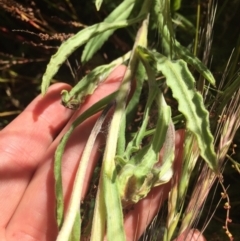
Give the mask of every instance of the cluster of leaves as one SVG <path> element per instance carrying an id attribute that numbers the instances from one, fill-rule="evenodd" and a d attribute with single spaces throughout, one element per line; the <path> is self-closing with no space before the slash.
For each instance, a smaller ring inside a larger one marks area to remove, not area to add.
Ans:
<path id="1" fill-rule="evenodd" d="M 81 5 L 74 1 L 33 1 L 30 6 L 26 3 L 0 0 L 0 5 L 5 11 L 0 13 L 4 17 L 6 26 L 1 26 L 1 31 L 5 39 L 1 53 L 1 92 L 8 93 L 1 100 L 1 105 L 5 108 L 1 110 L 2 116 L 10 116 L 17 113 L 38 93 L 42 75 L 49 57 L 54 53 L 62 41 L 66 40 L 77 32 L 103 20 L 111 22 L 111 15 L 105 18 L 107 14 L 113 11 L 120 3 L 108 1 L 104 1 L 100 11 L 96 11 L 94 4 L 87 1 Z M 193 72 L 197 83 L 197 87 L 202 93 L 211 116 L 211 128 L 215 135 L 215 148 L 217 152 L 218 161 L 223 162 L 239 125 L 239 81 L 239 77 L 236 73 L 239 59 L 239 41 L 223 42 L 221 34 L 231 32 L 232 40 L 239 35 L 235 27 L 227 29 L 227 20 L 222 22 L 218 20 L 231 16 L 233 23 L 235 19 L 231 9 L 239 9 L 239 1 L 232 2 L 230 7 L 225 9 L 226 0 L 218 10 L 216 15 L 217 29 L 221 28 L 214 38 L 212 46 L 212 31 L 215 12 L 215 4 L 200 1 L 189 10 L 187 1 L 180 5 L 180 1 L 172 1 L 173 19 L 176 29 L 169 27 L 183 43 L 193 45 L 194 53 L 203 60 L 204 65 L 209 65 L 211 56 L 211 48 L 215 56 L 212 68 L 216 72 L 226 67 L 225 71 L 220 75 L 224 76 L 221 81 L 216 77 L 218 90 L 212 91 L 206 88 L 204 78 Z M 96 55 L 92 59 L 93 48 L 82 53 L 81 47 L 68 61 L 72 62 L 81 55 L 82 59 L 81 66 L 82 76 L 88 70 L 100 65 L 109 63 L 113 59 L 124 54 L 130 49 L 136 36 L 131 33 L 138 33 L 135 24 L 123 29 L 120 34 L 106 31 L 106 36 L 102 35 L 102 45 L 107 39 L 109 35 L 114 34 Z M 204 166 L 195 176 L 197 180 L 191 191 L 192 195 L 186 213 L 199 213 L 202 203 L 193 209 L 197 199 L 200 195 L 203 201 L 208 193 L 207 189 L 212 185 L 212 172 Z M 142 48 L 140 52 L 148 62 L 157 65 L 155 70 L 164 74 L 167 79 L 173 78 L 166 76 L 169 71 L 166 67 L 168 61 L 166 57 L 158 55 L 155 60 L 155 53 Z M 182 50 L 176 42 L 174 43 L 175 49 L 166 48 L 166 39 L 160 43 L 166 55 L 171 55 L 171 51 L 178 51 L 178 54 L 188 62 L 190 53 Z M 165 24 L 157 22 L 152 31 L 149 32 L 149 45 L 155 47 L 159 45 L 159 41 L 155 39 L 156 28 Z M 62 79 L 59 79 L 60 74 L 56 75 L 54 81 L 69 79 L 70 71 L 66 68 L 59 71 Z M 187 68 L 181 61 L 174 64 L 169 62 L 170 68 L 179 65 L 181 69 L 178 74 L 189 75 Z M 233 47 L 237 47 L 227 67 L 226 64 L 229 53 Z M 182 183 L 186 182 L 190 167 L 187 166 L 185 179 Z M 227 46 L 226 51 L 218 51 L 221 45 Z M 22 66 L 31 65 L 27 74 Z M 205 78 L 211 79 L 206 71 L 202 71 Z M 198 19 L 196 26 L 188 19 Z M 206 190 L 202 184 L 203 178 L 210 181 L 205 183 Z M 210 160 L 208 164 L 214 169 L 215 163 Z M 88 45 L 96 48 L 100 48 L 89 41 Z M 31 95 L 27 94 L 30 85 L 33 91 Z M 0 125 L 6 125 L 9 119 L 5 119 Z M 207 118 L 203 124 L 203 130 L 208 123 Z M 190 221 L 185 216 L 189 226 L 195 218 Z M 132 11 L 135 15 L 138 8 L 134 7 Z M 239 164 L 231 159 L 237 169 Z M 236 173 L 232 174 L 227 167 L 227 172 L 235 177 Z M 200 66 L 201 71 L 201 63 L 197 62 L 194 67 Z M 196 14 L 196 8 L 200 9 L 200 14 Z M 89 12 L 95 13 L 89 19 Z M 195 43 L 190 42 L 195 35 Z M 21 31 L 11 32 L 14 28 Z M 202 158 L 208 159 L 202 152 Z M 55 75 L 56 69 L 50 74 Z M 13 44 L 8 43 L 9 38 Z M 198 152 L 192 154 L 198 156 Z M 203 26 L 202 32 L 199 27 Z M 62 62 L 66 60 L 65 55 Z M 37 62 L 39 68 L 35 67 Z M 158 61 L 163 61 L 164 65 Z M 68 101 L 67 97 L 63 100 Z M 70 104 L 74 107 L 75 103 Z M 190 144 L 189 149 L 193 148 Z M 127 11 L 123 13 L 128 15 Z M 146 100 L 142 103 L 145 105 Z M 91 62 L 87 61 L 91 58 Z M 176 12 L 181 7 L 180 11 Z"/>

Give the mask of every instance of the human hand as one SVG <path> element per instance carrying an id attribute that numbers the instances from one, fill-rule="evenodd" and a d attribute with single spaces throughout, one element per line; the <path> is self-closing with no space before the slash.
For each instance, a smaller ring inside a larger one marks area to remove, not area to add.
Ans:
<path id="1" fill-rule="evenodd" d="M 0 132 L 0 205 L 1 210 L 0 219 L 0 241 L 51 241 L 56 239 L 58 231 L 55 219 L 55 205 L 53 167 L 54 152 L 61 138 L 70 126 L 74 119 L 100 99 L 116 90 L 119 86 L 120 82 L 125 70 L 125 66 L 120 66 L 112 72 L 104 84 L 98 87 L 94 95 L 88 97 L 82 107 L 75 112 L 67 109 L 60 105 L 60 94 L 61 90 L 71 88 L 65 84 L 56 84 L 50 87 L 49 91 L 45 97 L 39 96 L 11 123 Z M 171 186 L 171 181 L 167 184 L 154 188 L 145 199 L 136 204 L 134 209 L 125 215 L 125 230 L 128 241 L 138 239 L 154 216 L 157 212 L 161 203 L 166 199 Z M 84 148 L 87 139 L 98 115 L 95 115 L 76 128 L 67 145 L 64 154 L 62 164 L 62 172 L 65 203 L 68 204 L 79 158 Z M 88 184 L 95 165 L 100 154 L 98 151 L 105 140 L 105 134 L 100 134 L 97 139 L 89 165 L 87 176 L 83 193 L 86 194 Z M 177 174 L 181 169 L 181 160 L 182 146 L 184 135 L 183 130 L 176 132 L 176 146 L 175 171 Z"/>

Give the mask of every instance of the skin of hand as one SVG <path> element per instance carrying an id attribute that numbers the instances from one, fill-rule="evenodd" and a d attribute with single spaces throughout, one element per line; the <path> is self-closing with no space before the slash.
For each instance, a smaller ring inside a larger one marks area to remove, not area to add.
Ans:
<path id="1" fill-rule="evenodd" d="M 62 89 L 70 89 L 70 86 L 61 83 L 52 85 L 44 98 L 40 95 L 33 100 L 21 114 L 0 132 L 0 205 L 1 209 L 0 218 L 0 241 L 51 241 L 55 240 L 58 232 L 55 217 L 55 204 L 53 171 L 54 153 L 59 142 L 64 134 L 69 128 L 72 122 L 82 113 L 100 99 L 116 90 L 119 86 L 126 68 L 123 66 L 118 66 L 110 75 L 104 83 L 98 87 L 94 94 L 86 98 L 85 102 L 80 109 L 74 112 L 64 107 L 60 104 L 60 94 Z M 137 240 L 160 208 L 161 204 L 167 197 L 172 184 L 170 182 L 152 190 L 147 197 L 135 205 L 134 209 L 126 215 L 124 224 L 128 241 Z M 79 159 L 91 130 L 98 116 L 98 113 L 76 128 L 69 140 L 65 150 L 62 162 L 62 171 L 64 195 L 66 206 L 68 205 L 75 174 Z M 86 178 L 86 185 L 83 192 L 86 194 L 88 184 L 95 165 L 100 155 L 99 149 L 105 144 L 106 133 L 101 133 L 98 137 L 92 153 Z M 182 144 L 184 137 L 184 130 L 176 131 L 176 155 L 174 167 L 176 174 L 180 173 L 181 167 Z M 206 239 L 177 239 L 178 241 L 187 240 L 194 240 L 203 241 Z"/>

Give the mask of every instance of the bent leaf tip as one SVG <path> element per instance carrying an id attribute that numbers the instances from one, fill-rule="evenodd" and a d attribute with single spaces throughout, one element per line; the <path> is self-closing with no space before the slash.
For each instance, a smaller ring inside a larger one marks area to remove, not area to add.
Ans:
<path id="1" fill-rule="evenodd" d="M 46 78 L 45 73 L 42 78 L 41 91 L 42 96 L 44 96 L 46 93 L 49 86 L 49 82 L 51 82 Z"/>

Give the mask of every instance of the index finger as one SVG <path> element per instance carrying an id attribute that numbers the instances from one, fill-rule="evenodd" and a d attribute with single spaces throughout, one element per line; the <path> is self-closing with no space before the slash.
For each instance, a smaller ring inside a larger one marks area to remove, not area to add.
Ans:
<path id="1" fill-rule="evenodd" d="M 0 226 L 6 226 L 13 212 L 20 201 L 25 190 L 36 168 L 42 160 L 42 157 L 60 131 L 72 115 L 72 112 L 68 110 L 59 104 L 60 100 L 60 92 L 62 88 L 69 88 L 69 86 L 65 84 L 57 84 L 50 87 L 50 90 L 44 98 L 40 95 L 30 103 L 28 107 L 14 120 L 0 132 L 0 153 L 1 157 L 0 168 L 0 205 L 1 209 L 0 222 Z"/>

